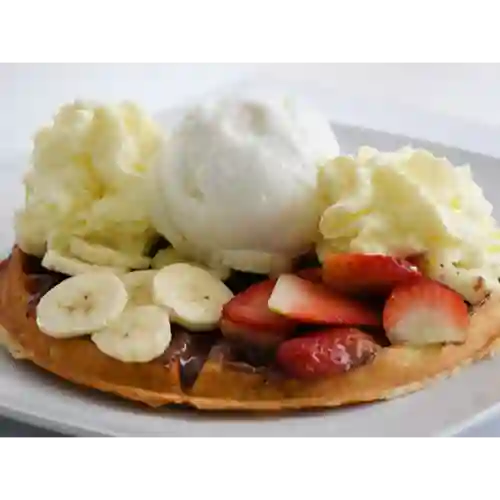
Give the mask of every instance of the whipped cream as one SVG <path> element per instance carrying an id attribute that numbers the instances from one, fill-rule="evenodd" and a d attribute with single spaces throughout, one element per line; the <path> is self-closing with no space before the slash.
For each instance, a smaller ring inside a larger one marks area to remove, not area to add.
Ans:
<path id="1" fill-rule="evenodd" d="M 346 252 L 379 253 L 402 257 L 421 254 L 425 273 L 458 291 L 471 303 L 477 303 L 489 293 L 500 289 L 500 232 L 492 215 L 492 206 L 485 198 L 481 189 L 474 181 L 469 166 L 454 166 L 446 159 L 436 157 L 428 151 L 407 147 L 391 153 L 382 152 L 370 147 L 361 147 L 356 156 L 343 156 L 327 163 L 320 169 L 318 182 L 320 202 L 324 208 L 319 227 L 321 236 L 317 249 L 320 258 L 326 252 Z"/>
<path id="2" fill-rule="evenodd" d="M 327 121 L 313 110 L 287 98 L 228 97 L 224 99 L 207 101 L 188 110 L 165 142 L 162 155 L 153 172 L 153 182 L 157 194 L 153 208 L 153 218 L 156 229 L 183 255 L 214 268 L 227 267 L 244 271 L 263 273 L 276 272 L 286 269 L 294 257 L 308 249 L 314 243 L 319 217 L 316 192 L 317 170 L 321 163 L 338 155 L 339 150 L 336 138 Z"/>
<path id="3" fill-rule="evenodd" d="M 24 208 L 16 213 L 15 221 L 16 241 L 25 252 L 42 257 L 48 248 L 56 250 L 62 254 L 71 257 L 74 249 L 82 249 L 84 255 L 74 256 L 93 264 L 114 265 L 113 254 L 121 259 L 121 263 L 141 260 L 154 231 L 151 225 L 147 175 L 160 144 L 160 133 L 153 121 L 131 102 L 108 106 L 84 102 L 74 102 L 60 108 L 51 124 L 41 129 L 35 136 L 31 167 L 25 177 L 26 199 Z"/>

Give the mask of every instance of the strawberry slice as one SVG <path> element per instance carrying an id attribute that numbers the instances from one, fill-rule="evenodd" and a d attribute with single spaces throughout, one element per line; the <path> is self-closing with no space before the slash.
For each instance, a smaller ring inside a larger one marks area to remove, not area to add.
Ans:
<path id="1" fill-rule="evenodd" d="M 287 274 L 280 276 L 269 299 L 268 305 L 271 310 L 288 318 L 304 323 L 333 325 L 366 326 L 374 326 L 381 325 L 381 316 L 373 308 L 358 300 L 330 291 L 324 285 L 310 282 L 294 275 Z"/>
<path id="2" fill-rule="evenodd" d="M 395 288 L 386 303 L 383 312 L 383 322 L 387 337 L 394 344 L 422 345 L 440 343 L 461 343 L 465 341 L 469 322 L 468 308 L 462 297 L 454 291 L 432 280 L 424 279 Z"/>
<path id="3" fill-rule="evenodd" d="M 248 338 L 252 331 L 256 331 L 255 335 L 259 337 L 268 334 L 273 338 L 288 335 L 295 329 L 296 323 L 270 310 L 268 306 L 268 302 L 276 283 L 276 279 L 272 279 L 256 283 L 237 295 L 223 306 L 221 326 L 224 322 L 225 324 L 223 332 L 229 336 L 234 337 L 238 335 L 237 330 L 244 331 L 243 337 Z"/>
<path id="4" fill-rule="evenodd" d="M 298 271 L 297 271 L 296 275 L 302 278 L 315 283 L 322 283 L 322 269 L 318 267 L 314 268 L 305 268 Z"/>
<path id="5" fill-rule="evenodd" d="M 406 260 L 380 254 L 364 254 L 346 253 L 344 254 L 330 254 L 326 256 L 323 265 L 323 281 L 332 289 L 337 291 L 351 294 L 374 295 L 387 295 L 394 287 L 422 276 L 421 272 L 414 266 Z"/>
<path id="6" fill-rule="evenodd" d="M 375 342 L 371 336 L 355 328 L 344 328 L 340 329 L 332 329 L 285 341 L 279 346 L 276 356 L 276 360 L 281 369 L 290 376 L 299 379 L 310 380 L 343 373 L 373 360 L 380 348 Z"/>

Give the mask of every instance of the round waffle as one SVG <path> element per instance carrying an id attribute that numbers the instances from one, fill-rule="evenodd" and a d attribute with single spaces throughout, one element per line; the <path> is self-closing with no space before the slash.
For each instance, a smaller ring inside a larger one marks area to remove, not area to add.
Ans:
<path id="1" fill-rule="evenodd" d="M 149 363 L 137 364 L 120 362 L 105 355 L 87 338 L 60 340 L 44 335 L 37 327 L 30 302 L 32 295 L 29 284 L 30 277 L 25 265 L 26 256 L 15 246 L 10 258 L 0 272 L 0 340 L 15 358 L 27 360 L 71 382 L 110 393 L 154 407 L 170 404 L 187 404 L 203 410 L 242 410 L 265 411 L 329 407 L 387 399 L 418 390 L 435 379 L 453 374 L 462 367 L 491 353 L 496 349 L 500 335 L 500 297 L 491 297 L 472 312 L 470 327 L 466 342 L 460 345 L 429 346 L 420 348 L 393 346 L 383 348 L 372 363 L 343 374 L 312 382 L 299 381 L 285 378 L 264 367 L 256 368 L 232 360 L 220 338 L 215 337 L 209 341 L 201 336 L 180 332 L 165 355 Z"/>

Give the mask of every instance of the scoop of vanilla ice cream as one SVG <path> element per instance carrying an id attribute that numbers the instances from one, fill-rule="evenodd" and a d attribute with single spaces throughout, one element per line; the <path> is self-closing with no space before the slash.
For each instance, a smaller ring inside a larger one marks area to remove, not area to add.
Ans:
<path id="1" fill-rule="evenodd" d="M 153 211 L 153 220 L 156 228 L 180 253 L 212 267 L 224 266 L 248 272 L 265 273 L 286 269 L 294 257 L 308 249 L 315 240 L 319 215 L 316 192 L 318 166 L 323 162 L 338 155 L 339 149 L 336 138 L 326 119 L 305 104 L 286 97 L 231 97 L 212 99 L 189 109 L 165 141 L 163 152 L 153 171 L 156 194 Z"/>
<path id="2" fill-rule="evenodd" d="M 319 198 L 324 208 L 319 227 L 322 238 L 318 246 L 320 260 L 326 252 L 345 252 L 378 253 L 402 257 L 421 254 L 426 274 L 456 290 L 472 303 L 480 302 L 487 293 L 500 290 L 500 232 L 492 214 L 492 205 L 486 200 L 480 187 L 475 183 L 469 166 L 454 166 L 447 159 L 437 157 L 428 151 L 406 147 L 394 152 L 382 152 L 370 147 L 362 147 L 356 156 L 341 156 L 321 167 L 318 182 Z"/>
<path id="3" fill-rule="evenodd" d="M 135 105 L 127 102 L 108 106 L 78 101 L 62 106 L 57 112 L 52 123 L 42 128 L 35 136 L 30 168 L 25 177 L 26 198 L 24 207 L 16 213 L 15 222 L 16 241 L 26 253 L 43 256 L 48 247 L 70 257 L 75 257 L 92 264 L 119 265 L 144 261 L 144 253 L 154 233 L 150 219 L 148 171 L 160 146 L 160 133 L 155 123 Z M 120 262 L 113 262 L 119 257 Z"/>

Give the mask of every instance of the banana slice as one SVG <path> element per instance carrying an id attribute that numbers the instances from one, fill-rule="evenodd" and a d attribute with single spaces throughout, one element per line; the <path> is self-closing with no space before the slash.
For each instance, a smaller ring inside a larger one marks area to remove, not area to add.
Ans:
<path id="1" fill-rule="evenodd" d="M 158 271 L 154 270 L 143 270 L 139 271 L 134 271 L 120 276 L 124 284 L 128 294 L 129 300 L 129 305 L 133 306 L 150 305 L 154 304 L 152 291 L 153 287 L 153 280 Z"/>
<path id="2" fill-rule="evenodd" d="M 208 331 L 213 329 L 217 324 L 221 316 L 222 306 L 232 298 L 233 294 L 225 284 L 208 271 L 197 266 L 185 263 L 177 263 L 163 268 L 155 277 L 153 281 L 153 297 L 156 304 L 166 307 L 170 311 L 171 320 L 193 331 Z"/>
<path id="3" fill-rule="evenodd" d="M 182 257 L 180 253 L 172 247 L 159 250 L 152 260 L 151 267 L 155 269 L 162 269 L 169 265 L 177 263 L 184 263 L 191 264 L 206 270 L 212 274 L 217 278 L 221 280 L 225 280 L 229 278 L 231 272 L 230 268 L 221 266 L 216 268 L 210 268 L 196 263 L 186 258 Z"/>
<path id="4" fill-rule="evenodd" d="M 124 284 L 115 274 L 101 271 L 74 276 L 63 281 L 43 296 L 37 307 L 37 323 L 40 330 L 50 336 L 57 338 L 69 338 L 91 333 L 105 327 L 111 322 L 117 319 L 123 311 L 127 302 L 127 293 Z"/>
<path id="5" fill-rule="evenodd" d="M 71 237 L 69 244 L 69 249 L 71 254 L 84 261 L 101 266 L 106 266 L 131 269 L 145 269 L 150 266 L 151 260 L 147 257 L 139 255 L 132 255 L 98 244 L 88 242 L 78 237 Z"/>
<path id="6" fill-rule="evenodd" d="M 126 268 L 103 266 L 99 266 L 86 263 L 79 259 L 65 255 L 56 250 L 50 249 L 45 254 L 42 260 L 42 266 L 48 269 L 72 276 L 99 271 L 109 271 L 113 273 L 120 274 L 126 272 Z"/>
<path id="7" fill-rule="evenodd" d="M 124 362 L 142 363 L 151 361 L 161 355 L 169 346 L 172 337 L 168 313 L 163 309 L 154 305 L 145 305 L 126 309 L 116 322 L 106 328 L 93 334 L 91 338 L 100 351 L 111 357 Z"/>

